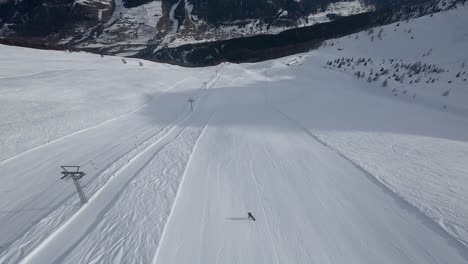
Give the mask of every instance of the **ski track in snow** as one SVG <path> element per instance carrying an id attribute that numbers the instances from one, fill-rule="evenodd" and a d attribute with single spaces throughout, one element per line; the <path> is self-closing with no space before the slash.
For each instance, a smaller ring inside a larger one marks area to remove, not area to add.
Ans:
<path id="1" fill-rule="evenodd" d="M 165 155 L 159 154 L 162 150 L 167 152 L 165 148 L 169 145 L 179 145 L 184 143 L 186 149 L 190 149 L 190 141 L 183 140 L 186 138 L 198 138 L 201 129 L 189 129 L 190 131 L 186 133 L 187 125 L 191 119 L 191 115 L 186 111 L 186 116 L 179 123 L 164 127 L 154 137 L 159 137 L 159 139 L 148 141 L 150 145 L 141 150 L 133 157 L 121 167 L 117 166 L 108 181 L 93 195 L 88 204 L 84 206 L 64 224 L 50 235 L 29 254 L 23 259 L 23 263 L 36 262 L 41 259 L 49 261 L 56 257 L 55 263 L 62 263 L 68 261 L 66 257 L 79 245 L 83 245 L 82 241 L 88 240 L 88 236 L 76 237 L 72 238 L 67 232 L 74 232 L 72 230 L 88 227 L 89 233 L 97 228 L 102 228 L 103 222 L 97 220 L 93 222 L 85 218 L 95 219 L 99 219 L 103 216 L 108 215 L 114 203 L 121 195 L 126 193 L 124 186 L 128 183 L 134 182 L 134 177 L 141 177 L 142 172 L 156 160 L 165 159 Z M 191 151 L 173 149 L 172 152 L 176 151 L 181 151 L 182 157 L 173 159 L 179 164 L 175 166 L 178 170 L 167 175 L 167 171 L 174 170 L 169 167 L 160 167 L 160 174 L 166 178 L 166 182 L 162 185 L 169 185 L 172 192 L 177 189 L 180 170 L 185 168 L 183 160 L 187 153 L 191 153 Z M 206 87 L 195 97 L 201 105 L 204 100 L 206 90 L 215 86 L 222 74 L 225 65 L 222 65 L 211 80 L 206 83 Z M 162 203 L 161 208 L 166 210 L 158 211 L 154 219 L 159 221 L 158 230 L 162 230 L 164 226 L 164 213 L 168 214 L 169 206 Z M 57 251 L 47 250 L 55 245 L 60 245 L 63 250 L 63 255 L 57 257 Z M 78 262 L 88 263 L 93 258 L 97 257 L 97 253 L 102 254 L 99 250 L 96 254 L 89 253 L 85 256 L 89 259 Z M 12 260 L 18 257 L 19 253 L 2 256 L 4 261 Z M 97 244 L 107 243 L 111 245 L 113 241 L 106 241 L 102 238 L 105 241 L 101 241 Z M 186 80 L 194 77 L 192 76 L 178 82 L 174 87 Z M 117 224 L 110 222 L 104 229 L 111 228 L 108 226 Z M 166 196 L 166 204 L 170 204 L 171 200 Z M 145 213 L 136 211 L 134 215 L 140 215 Z M 85 251 L 92 252 L 95 246 Z M 112 221 L 120 217 L 107 218 Z M 173 160 L 168 160 L 167 164 L 173 163 Z M 56 215 L 52 215 L 48 218 L 56 218 Z M 147 176 L 151 176 L 153 174 L 146 172 Z M 90 217 L 90 213 L 96 215 L 95 217 Z M 116 194 L 114 194 L 116 190 L 121 190 Z M 170 193 L 163 193 L 164 197 Z M 177 139 L 180 143 L 174 144 Z M 128 223 L 123 223 L 124 226 L 128 226 Z M 182 134 L 186 136 L 178 138 Z M 163 131 L 169 129 L 168 133 Z M 159 166 L 162 163 L 155 163 Z M 136 202 L 142 197 L 138 197 Z M 67 250 L 66 245 L 70 245 Z M 109 256 L 109 252 L 104 256 Z M 189 110 L 186 106 L 185 110 Z M 106 168 L 106 172 L 110 170 Z M 125 202 L 129 201 L 124 199 Z M 55 220 L 52 225 L 57 221 Z"/>
<path id="2" fill-rule="evenodd" d="M 35 226 L 41 215 L 37 214 L 33 216 L 36 209 L 29 210 L 30 207 L 39 207 L 41 202 L 49 207 L 49 210 L 56 210 L 50 215 L 37 224 L 39 230 L 33 228 L 24 235 L 21 240 L 28 239 L 35 237 L 37 232 L 47 233 L 47 230 L 51 230 L 75 211 L 76 207 L 71 203 L 67 202 L 64 207 L 56 207 L 58 200 L 56 201 L 61 195 L 65 197 L 65 201 L 74 196 L 71 186 L 67 185 L 63 190 L 56 190 L 59 185 L 57 179 L 48 187 L 29 198 L 26 202 L 16 209 L 14 213 L 7 214 L 1 220 L 3 226 L 22 224 L 19 229 L 6 230 L 6 236 L 2 237 L 3 246 L 8 245 L 11 239 L 21 233 L 29 226 Z M 88 195 L 92 195 L 100 186 L 105 185 L 107 181 L 120 172 L 138 153 L 147 149 L 149 145 L 156 141 L 170 129 L 174 126 L 155 126 L 148 128 L 135 135 L 127 137 L 124 141 L 107 150 L 118 154 L 108 155 L 104 152 L 92 158 L 87 158 L 93 160 L 81 167 L 86 171 L 93 170 L 96 175 L 96 180 L 91 180 L 86 179 L 85 188 Z M 47 204 L 49 191 L 56 191 L 58 195 L 52 195 L 53 199 L 48 200 L 52 204 Z M 10 169 L 15 170 L 15 163 L 9 162 L 4 162 L 7 163 L 4 169 L 8 171 L 8 165 L 12 165 Z M 181 80 L 167 90 L 169 90 L 193 76 Z M 32 171 L 22 168 L 24 175 L 30 174 Z M 31 154 L 27 157 L 33 157 L 35 152 L 31 150 Z M 30 212 L 31 217 L 23 217 L 29 215 L 22 212 Z M 38 241 L 42 236 L 41 235 L 32 240 Z M 129 140 L 135 142 L 133 147 L 132 142 L 124 143 Z M 40 208 L 36 212 L 43 214 Z M 83 133 L 88 131 L 81 131 L 75 134 Z M 27 244 L 35 244 L 30 240 Z M 66 137 L 61 140 L 66 140 L 70 137 Z M 84 159 L 81 157 L 81 166 Z M 184 107 L 186 112 L 188 107 Z M 65 145 L 70 143 L 67 141 Z M 47 149 L 43 150 L 47 153 Z M 130 117 L 130 114 L 125 115 Z M 99 125 L 104 127 L 104 124 Z M 97 128 L 95 127 L 86 130 Z M 155 132 L 150 131 L 155 129 Z M 41 146 L 46 148 L 48 146 Z M 110 121 L 116 121 L 116 119 Z"/>
<path id="3" fill-rule="evenodd" d="M 24 74 L 20 75 L 4 76 L 0 76 L 0 79 L 13 79 L 18 78 L 31 77 L 31 76 L 47 74 L 52 73 L 56 73 L 70 71 L 78 71 L 75 69 L 56 69 L 54 70 L 50 70 L 40 71 L 32 73 Z M 98 69 L 79 69 L 82 71 L 89 71 L 96 70 Z"/>
<path id="4" fill-rule="evenodd" d="M 315 140 L 339 155 L 351 163 L 355 166 L 367 176 L 371 180 L 377 185 L 384 189 L 386 193 L 388 193 L 394 197 L 395 199 L 404 204 L 404 206 L 415 212 L 418 216 L 426 221 L 427 216 L 421 212 L 418 208 L 404 199 L 396 193 L 381 179 L 360 165 L 358 161 L 363 159 L 353 159 L 353 154 L 346 155 L 331 144 L 337 144 L 325 134 L 322 137 L 309 130 L 302 125 L 296 120 L 292 118 L 280 110 L 275 108 L 278 112 L 289 120 L 294 123 Z M 437 223 L 441 226 L 436 226 L 432 227 L 435 229 L 442 228 L 437 232 L 444 232 L 448 229 L 444 224 L 444 219 L 441 219 L 441 222 Z M 466 236 L 463 230 L 458 231 L 463 233 L 462 236 Z M 344 151 L 349 151 L 349 148 L 343 148 Z M 327 143 L 327 139 L 334 143 Z M 462 240 L 460 244 L 465 244 Z M 448 209 L 451 210 L 450 206 Z M 396 146 L 395 144 L 392 148 Z M 464 246 L 459 246 L 462 248 Z"/>
<path id="5" fill-rule="evenodd" d="M 433 223 L 382 189 L 364 171 L 321 143 L 301 126 L 298 133 L 313 140 L 291 138 L 282 144 L 279 138 L 286 137 L 268 127 L 258 129 L 248 128 L 249 133 L 241 133 L 242 129 L 222 127 L 217 123 L 241 116 L 245 118 L 269 120 L 282 123 L 289 121 L 293 130 L 298 124 L 272 110 L 260 107 L 249 107 L 241 104 L 239 109 L 233 108 L 218 111 L 194 151 L 193 160 L 188 166 L 185 178 L 156 256 L 153 263 L 217 263 L 257 263 L 261 261 L 268 263 L 284 263 L 292 259 L 299 263 L 342 263 L 346 261 L 376 263 L 445 263 L 447 256 L 449 263 L 466 263 L 467 257 L 463 252 L 464 248 Z M 298 150 L 310 162 L 284 160 L 276 155 L 291 154 Z M 341 167 L 337 168 L 332 165 L 319 165 L 322 160 L 334 157 Z M 240 219 L 248 211 L 252 211 L 257 219 L 256 223 Z M 418 253 L 410 248 L 420 245 L 430 250 Z M 222 138 L 226 143 L 213 149 L 213 141 L 220 142 Z M 377 219 L 384 227 L 375 227 L 368 230 Z M 357 217 L 356 221 L 345 218 L 350 212 Z M 233 214 L 239 217 L 240 223 L 230 219 Z M 306 193 L 317 193 L 312 199 Z M 364 187 L 368 192 L 355 192 Z M 365 235 L 361 243 L 357 237 Z M 378 200 L 379 207 L 371 205 Z M 432 237 L 429 241 L 422 234 Z M 405 230 L 396 231 L 396 226 Z M 282 201 L 282 197 L 288 197 L 287 201 Z M 221 250 L 225 252 L 219 260 Z M 310 155 L 318 160 L 312 161 Z"/>
<path id="6" fill-rule="evenodd" d="M 37 146 L 31 149 L 25 151 L 16 155 L 0 161 L 0 165 L 5 162 L 7 162 L 11 160 L 13 160 L 37 149 L 42 148 L 48 145 L 78 134 L 98 128 L 110 123 L 111 122 L 116 121 L 129 116 L 137 112 L 147 105 L 145 104 L 144 104 L 129 112 L 125 114 L 105 121 L 97 125 L 86 128 L 72 133 L 53 140 L 49 141 L 45 144 Z M 196 78 L 194 74 L 177 82 L 166 90 L 163 92 L 167 93 L 174 88 L 190 79 Z M 43 73 L 49 72 L 51 71 L 46 71 L 44 72 L 40 72 Z M 36 74 L 31 74 L 27 76 L 35 75 Z"/>
<path id="7" fill-rule="evenodd" d="M 171 211 L 172 213 L 174 207 L 177 205 L 177 201 L 180 193 L 180 188 L 181 187 L 177 188 L 177 192 L 174 199 L 174 202 L 169 213 L 169 215 L 166 221 L 169 222 L 171 219 Z M 198 140 L 204 133 L 213 114 L 211 114 L 209 119 L 208 119 L 207 123 L 201 131 L 194 146 L 192 150 L 192 154 L 197 147 Z M 159 245 L 164 241 L 165 235 L 165 228 L 163 228 L 161 233 L 160 234 L 161 239 L 160 240 L 158 244 Z M 181 178 L 180 183 L 177 185 L 181 186 L 185 178 L 185 173 L 186 169 L 184 169 L 184 173 Z M 158 246 L 155 252 L 156 252 L 154 258 L 152 259 L 157 259 L 158 254 L 159 250 L 160 247 Z M 190 155 L 190 156 L 185 167 L 186 168 L 190 163 L 190 162 L 192 155 Z"/>
<path id="8" fill-rule="evenodd" d="M 95 230 L 103 217 L 109 214 L 108 212 L 123 193 L 127 185 L 135 179 L 165 147 L 174 142 L 183 132 L 187 125 L 175 125 L 166 135 L 133 158 L 128 164 L 120 169 L 113 178 L 90 199 L 89 204 L 83 206 L 79 212 L 41 243 L 33 252 L 26 256 L 21 263 L 43 263 L 49 261 L 53 263 L 63 263 L 65 257 L 79 245 L 83 241 L 85 236 L 94 231 L 98 234 L 103 234 Z M 78 237 L 70 237 L 70 233 L 74 229 L 82 229 L 86 230 L 82 236 Z M 61 255 L 57 255 L 57 251 L 53 248 L 61 248 L 65 252 Z M 103 230 L 104 233 L 109 230 Z M 187 122 L 186 118 L 183 123 Z"/>

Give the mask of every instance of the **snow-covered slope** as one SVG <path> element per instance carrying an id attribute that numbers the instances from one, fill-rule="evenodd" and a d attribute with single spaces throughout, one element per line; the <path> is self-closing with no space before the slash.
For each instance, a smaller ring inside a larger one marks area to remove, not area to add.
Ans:
<path id="1" fill-rule="evenodd" d="M 189 69 L 114 57 L 101 57 L 87 54 L 31 50 L 0 46 L 2 68 L 0 81 L 1 147 L 0 178 L 0 263 L 468 263 L 468 118 L 465 103 L 468 99 L 463 80 L 455 76 L 466 58 L 468 6 L 409 22 L 384 27 L 379 39 L 379 29 L 331 41 L 321 48 L 305 54 L 254 64 L 223 64 L 216 67 Z M 90 199 L 86 205 L 80 205 L 72 183 L 60 180 L 60 165 L 80 165 L 87 175 L 81 180 Z M 418 62 L 446 70 L 437 74 L 421 70 L 403 81 L 390 78 L 386 87 L 382 87 L 383 78 L 396 72 L 395 63 L 412 64 Z M 381 67 L 390 71 L 367 83 L 369 72 L 380 72 Z M 194 111 L 190 112 L 189 98 L 195 99 Z M 367 73 L 365 78 L 354 76 L 357 70 Z M 253 212 L 256 222 L 247 219 L 247 212 Z M 450 89 L 449 96 L 435 95 Z M 437 80 L 422 86 L 429 77 Z"/>
<path id="2" fill-rule="evenodd" d="M 142 61 L 115 57 L 104 57 L 83 53 L 51 52 L 2 46 L 0 80 L 2 84 L 2 94 L 0 98 L 2 109 L 0 116 L 3 121 L 1 125 L 0 134 L 2 139 L 1 146 L 0 160 L 4 160 L 21 153 L 28 149 L 40 146 L 77 131 L 97 125 L 141 108 L 152 99 L 174 87 L 189 84 L 197 87 L 203 84 L 202 80 L 197 79 L 198 71 L 166 65 L 150 63 Z M 165 78 L 155 78 L 155 76 L 165 76 Z"/>
<path id="3" fill-rule="evenodd" d="M 94 193 L 116 174 L 125 168 L 128 163 L 149 149 L 154 150 L 156 143 L 177 124 L 171 122 L 183 119 L 188 113 L 187 99 L 198 95 L 205 84 L 214 78 L 216 69 L 195 70 L 116 57 L 102 57 L 81 53 L 40 51 L 2 46 L 2 53 L 1 102 L 1 174 L 5 183 L 1 185 L 1 237 L 2 249 L 27 231 L 26 237 L 37 236 L 37 240 L 29 241 L 33 247 L 49 232 L 60 225 L 76 211 L 75 199 L 68 200 L 74 191 L 69 183 L 61 183 L 55 175 L 61 171 L 59 165 L 78 164 L 89 174 L 83 179 L 88 195 Z M 31 228 L 37 225 L 38 229 Z"/>
<path id="4" fill-rule="evenodd" d="M 458 112 L 464 115 L 468 115 L 468 105 L 466 99 L 468 95 L 468 31 L 466 27 L 466 6 L 449 13 L 436 14 L 409 21 L 404 21 L 372 29 L 340 39 L 327 41 L 322 50 L 333 54 L 326 68 L 344 72 L 365 82 L 376 83 L 372 87 L 376 86 L 381 88 L 372 90 L 378 94 L 392 95 L 402 100 L 426 104 L 436 108 L 442 108 L 448 111 Z"/>
<path id="5" fill-rule="evenodd" d="M 328 42 L 318 53 L 322 56 L 329 58 L 323 67 L 333 72 L 342 72 L 352 80 L 360 82 L 359 89 L 376 96 L 402 102 L 401 106 L 386 108 L 373 102 L 366 102 L 380 111 L 387 113 L 386 117 L 379 117 L 369 112 L 369 105 L 356 104 L 348 111 L 345 119 L 355 120 L 349 129 L 336 129 L 333 124 L 328 131 L 317 131 L 317 136 L 338 151 L 369 172 L 400 196 L 404 198 L 439 224 L 448 232 L 468 246 L 468 222 L 467 195 L 468 181 L 466 163 L 467 153 L 466 136 L 468 131 L 465 126 L 468 113 L 468 52 L 468 30 L 465 26 L 468 22 L 468 7 L 464 6 L 452 11 L 437 14 L 406 22 L 394 24 Z M 428 112 L 420 116 L 410 109 L 411 104 L 426 107 Z M 316 120 L 307 113 L 302 118 L 306 126 L 315 127 Z M 424 65 L 432 65 L 432 69 L 443 69 L 440 73 L 424 69 Z M 357 78 L 356 71 L 365 72 L 365 77 Z M 388 74 L 382 74 L 381 68 L 390 70 Z M 397 116 L 398 112 L 406 114 L 411 117 Z M 414 64 L 418 65 L 416 73 L 412 69 Z M 359 63 L 359 58 L 367 61 Z M 346 59 L 354 59 L 349 64 Z M 300 103 L 294 106 L 301 109 Z M 368 79 L 372 71 L 372 80 Z M 403 64 L 411 66 L 406 69 Z M 382 84 L 388 79 L 387 85 Z M 446 115 L 439 112 L 452 114 Z M 333 62 L 339 59 L 339 63 Z"/>

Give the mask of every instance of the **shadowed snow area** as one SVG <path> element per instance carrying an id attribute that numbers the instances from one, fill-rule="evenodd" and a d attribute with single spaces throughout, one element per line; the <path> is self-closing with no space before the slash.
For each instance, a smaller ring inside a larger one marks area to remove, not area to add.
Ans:
<path id="1" fill-rule="evenodd" d="M 328 42 L 320 49 L 303 54 L 261 63 L 236 65 L 227 63 L 202 69 L 189 69 L 132 59 L 0 46 L 0 179 L 0 263 L 356 263 L 468 263 L 468 113 L 468 92 L 465 86 L 468 36 L 467 6 L 404 23 L 385 26 L 382 34 L 364 32 Z M 401 80 L 379 75 L 379 82 L 356 77 L 355 71 L 371 72 L 384 67 L 396 69 L 390 60 L 402 64 L 420 61 L 446 70 L 435 77 L 427 73 Z M 60 165 L 79 165 L 86 174 L 81 181 L 90 202 L 80 205 L 72 182 L 60 180 Z M 356 58 L 371 58 L 372 62 L 356 64 Z M 252 212 L 257 221 L 249 220 L 247 212 Z M 194 98 L 194 112 L 187 101 Z M 390 80 L 386 86 L 381 85 L 384 77 Z M 416 38 L 407 36 L 409 27 Z M 342 58 L 354 59 L 341 65 Z M 409 82 L 420 77 L 422 82 Z M 450 88 L 450 95 L 441 95 Z"/>

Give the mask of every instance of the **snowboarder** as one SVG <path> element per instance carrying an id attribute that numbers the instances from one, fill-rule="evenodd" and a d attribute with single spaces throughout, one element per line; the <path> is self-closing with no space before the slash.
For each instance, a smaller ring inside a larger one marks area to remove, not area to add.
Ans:
<path id="1" fill-rule="evenodd" d="M 250 211 L 249 213 L 248 211 L 248 219 L 252 219 L 253 221 L 257 221 L 256 220 Z"/>

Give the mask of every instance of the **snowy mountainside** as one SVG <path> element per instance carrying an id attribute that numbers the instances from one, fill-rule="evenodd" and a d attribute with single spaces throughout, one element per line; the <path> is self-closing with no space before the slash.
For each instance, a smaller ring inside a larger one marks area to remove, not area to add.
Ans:
<path id="1" fill-rule="evenodd" d="M 77 47 L 86 48 L 102 48 L 107 47 L 109 53 L 116 53 L 122 55 L 133 55 L 144 47 L 155 38 L 159 35 L 159 30 L 158 25 L 163 17 L 163 7 L 161 1 L 153 1 L 148 3 L 130 8 L 126 8 L 122 3 L 116 6 L 112 17 L 108 20 L 101 31 L 95 35 L 85 35 L 79 39 L 62 39 L 61 44 L 69 44 L 70 40 L 74 43 L 77 43 Z"/>
<path id="2" fill-rule="evenodd" d="M 465 26 L 468 22 L 468 6 L 464 5 L 454 10 L 379 27 L 342 38 L 327 41 L 319 51 L 329 55 L 331 59 L 324 63 L 325 69 L 342 73 L 360 82 L 363 90 L 378 96 L 388 97 L 411 104 L 416 104 L 466 117 L 468 112 L 468 30 Z M 437 222 L 448 232 L 468 246 L 468 213 L 464 205 L 468 198 L 464 193 L 468 185 L 468 179 L 463 165 L 466 154 L 466 142 L 460 139 L 460 135 L 454 136 L 449 140 L 441 139 L 437 140 L 427 135 L 419 138 L 413 135 L 406 136 L 399 133 L 386 136 L 378 133 L 374 134 L 363 131 L 345 132 L 333 131 L 319 136 L 324 140 L 368 170 L 380 180 Z M 427 164 L 428 159 L 438 157 L 433 165 Z M 466 133 L 466 129 L 460 128 L 453 134 Z M 434 117 L 427 116 L 423 118 L 429 121 Z M 422 191 L 414 192 L 415 185 Z M 423 132 L 429 134 L 438 132 Z"/>
<path id="3" fill-rule="evenodd" d="M 178 46 L 169 46 L 165 48 L 149 48 L 140 52 L 137 56 L 160 62 L 168 62 L 186 66 L 195 66 L 214 65 L 226 61 L 238 63 L 247 62 L 255 62 L 278 58 L 290 55 L 309 51 L 321 45 L 324 40 L 345 36 L 364 30 L 405 20 L 411 19 L 456 7 L 465 1 L 452 1 L 448 3 L 444 1 L 423 1 L 418 3 L 408 3 L 403 5 L 347 16 L 332 15 L 323 13 L 315 14 L 315 19 L 321 20 L 326 19 L 332 21 L 287 30 L 271 35 L 259 35 L 218 41 L 194 43 Z M 354 2 L 347 2 L 347 8 L 351 7 Z M 337 2 L 336 8 L 340 8 Z"/>
<path id="4" fill-rule="evenodd" d="M 3 122 L 0 129 L 2 136 L 0 160 L 4 160 L 30 149 L 53 141 L 66 135 L 101 123 L 137 109 L 143 105 L 162 89 L 183 80 L 180 76 L 184 76 L 191 71 L 187 69 L 174 70 L 178 67 L 149 64 L 143 61 L 140 67 L 139 60 L 125 59 L 114 57 L 101 57 L 83 53 L 58 52 L 63 56 L 51 56 L 50 52 L 25 49 L 18 53 L 18 49 L 14 47 L 2 47 L 0 79 L 4 88 L 1 98 L 3 108 L 1 112 L 2 118 L 9 121 Z M 175 76 L 166 80 L 160 79 L 144 82 L 153 72 L 172 72 Z M 188 77 L 186 81 L 192 81 L 196 84 L 196 79 Z M 22 89 L 25 93 L 17 97 Z M 24 58 L 24 63 L 17 63 Z M 138 93 L 129 88 L 137 89 Z M 32 86 L 28 85 L 32 81 Z M 142 93 L 145 97 L 141 98 Z"/>
<path id="5" fill-rule="evenodd" d="M 468 32 L 465 28 L 466 21 L 463 17 L 467 14 L 464 6 L 451 13 L 453 18 L 448 22 L 445 15 L 430 15 L 414 20 L 408 20 L 372 29 L 340 39 L 327 41 L 324 49 L 344 55 L 336 60 L 327 62 L 326 68 L 341 71 L 354 76 L 364 82 L 374 83 L 381 88 L 373 91 L 380 94 L 389 94 L 403 100 L 420 102 L 450 111 L 459 112 L 465 115 L 468 113 L 468 107 L 466 100 L 468 93 L 468 55 L 464 51 L 468 46 Z"/>
<path id="6" fill-rule="evenodd" d="M 217 66 L 189 69 L 135 59 L 68 52 L 46 51 L 0 46 L 1 67 L 0 88 L 1 139 L 0 184 L 0 263 L 7 263 L 378 263 L 468 263 L 468 249 L 468 114 L 462 102 L 468 101 L 461 68 L 466 57 L 468 6 L 459 6 L 455 9 L 327 41 L 321 48 L 305 53 L 259 63 L 241 64 L 224 63 Z M 60 165 L 79 165 L 86 174 L 81 181 L 90 202 L 80 205 L 72 182 L 60 180 Z M 250 221 L 246 212 L 251 212 L 257 221 Z M 190 107 L 189 98 L 194 100 L 193 113 Z"/>
<path id="7" fill-rule="evenodd" d="M 332 0 L 316 1 L 277 1 L 256 0 L 252 1 L 226 1 L 186 0 L 182 1 L 162 0 L 129 1 L 117 0 L 66 0 L 59 3 L 52 0 L 41 0 L 32 2 L 9 0 L 0 5 L 0 35 L 5 43 L 25 46 L 58 49 L 76 49 L 114 55 L 143 57 L 142 53 L 147 54 L 184 45 L 262 35 L 275 34 L 288 30 L 311 26 L 332 21 L 339 18 L 390 8 L 398 8 L 402 6 L 424 3 L 425 7 L 420 12 L 437 12 L 452 5 L 447 4 L 442 7 L 432 8 L 438 0 L 416 1 L 361 0 L 345 1 Z M 406 16 L 413 16 L 410 11 Z M 151 54 L 144 58 L 152 58 Z M 447 0 L 450 2 L 459 0 Z"/>
<path id="8" fill-rule="evenodd" d="M 176 124 L 182 124 L 190 109 L 187 104 L 187 98 L 199 98 L 200 92 L 214 84 L 218 67 L 207 68 L 202 71 L 132 59 L 118 57 L 98 56 L 82 52 L 78 53 L 47 51 L 1 46 L 2 67 L 0 80 L 1 84 L 1 113 L 3 121 L 0 125 L 1 148 L 0 172 L 2 178 L 7 174 L 16 175 L 0 187 L 2 211 L 0 217 L 1 263 L 16 263 L 39 244 L 78 211 L 74 199 L 69 199 L 73 189 L 68 184 L 62 185 L 58 178 L 49 176 L 60 172 L 60 167 L 44 164 L 77 164 L 91 176 L 81 180 L 89 197 L 95 194 L 117 174 L 121 175 L 127 164 L 137 159 L 142 160 L 150 158 L 161 148 L 162 135 L 176 134 L 189 138 L 200 132 L 196 129 L 180 131 Z M 17 185 L 33 175 L 30 166 L 18 166 L 19 162 L 25 164 L 38 159 L 37 152 L 42 152 L 44 166 L 39 169 L 41 176 L 29 183 Z M 19 237 L 27 238 L 27 250 L 22 253 L 4 250 Z M 165 195 L 174 190 L 177 178 L 168 180 Z M 191 145 L 185 144 L 186 152 L 179 148 L 176 154 L 186 158 Z M 168 204 L 160 204 L 160 213 L 171 209 Z M 75 145 L 77 138 L 81 138 L 79 145 Z M 173 172 L 178 174 L 182 166 Z M 180 160 L 172 164 L 179 166 Z M 165 172 L 172 170 L 164 167 Z"/>
<path id="9" fill-rule="evenodd" d="M 190 20 L 186 20 L 179 31 L 177 32 L 176 37 L 173 42 L 169 43 L 168 47 L 176 47 L 184 44 L 193 43 L 210 40 L 223 40 L 257 35 L 262 34 L 275 34 L 288 29 L 314 25 L 315 24 L 329 22 L 333 20 L 334 16 L 346 16 L 373 11 L 375 6 L 365 4 L 358 0 L 350 1 L 332 2 L 324 7 L 323 10 L 319 8 L 313 12 L 301 17 L 296 21 L 289 22 L 290 19 L 288 10 L 279 9 L 276 14 L 279 25 L 272 24 L 265 21 L 261 18 L 255 18 L 223 22 L 204 26 L 204 22 L 199 23 L 197 18 L 193 19 L 189 16 Z M 279 23 L 282 19 L 284 24 Z M 202 26 L 202 31 L 198 30 Z"/>
<path id="10" fill-rule="evenodd" d="M 160 0 L 131 1 L 117 0 L 67 0 L 59 3 L 49 0 L 42 0 L 34 2 L 9 0 L 0 4 L 0 32 L 3 37 L 22 40 L 26 43 L 39 44 L 38 37 L 50 45 L 66 46 L 72 48 L 100 50 L 109 54 L 133 55 L 148 45 L 162 47 L 205 41 L 227 39 L 251 35 L 277 33 L 293 27 L 310 25 L 318 22 L 313 20 L 309 22 L 307 16 L 322 9 L 324 14 L 348 15 L 370 11 L 373 7 L 372 3 L 365 4 L 358 1 L 350 2 L 340 2 L 335 0 L 290 2 L 257 0 L 248 2 L 240 1 L 212 1 L 186 0 L 182 1 Z M 330 21 L 322 18 L 321 22 Z"/>

